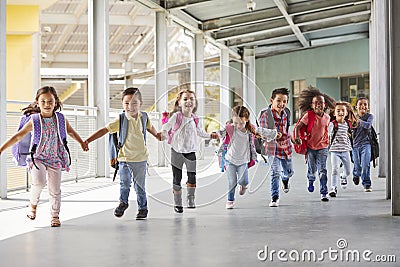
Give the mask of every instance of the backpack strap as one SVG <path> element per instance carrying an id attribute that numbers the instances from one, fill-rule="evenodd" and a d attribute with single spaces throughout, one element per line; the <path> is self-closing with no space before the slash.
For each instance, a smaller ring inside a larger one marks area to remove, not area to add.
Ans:
<path id="1" fill-rule="evenodd" d="M 128 120 L 124 110 L 119 116 L 119 130 L 118 145 L 118 149 L 122 148 L 122 147 L 124 144 L 125 143 L 128 132 Z"/>
<path id="2" fill-rule="evenodd" d="M 67 129 L 65 117 L 62 113 L 58 112 L 55 112 L 56 116 L 57 123 L 58 135 L 66 150 L 68 154 L 69 160 L 69 164 L 71 164 L 71 158 L 67 140 L 67 134 L 66 127 Z"/>
<path id="3" fill-rule="evenodd" d="M 338 129 L 338 122 L 335 120 L 330 121 L 333 123 L 333 132 L 330 142 L 330 144 L 332 144 L 336 136 Z"/>
<path id="4" fill-rule="evenodd" d="M 31 146 L 30 153 L 33 165 L 38 169 L 39 169 L 35 163 L 34 160 L 34 155 L 38 146 L 39 145 L 41 140 L 42 134 L 41 135 L 42 125 L 41 118 L 39 113 L 37 113 L 31 115 L 33 128 L 33 133 L 31 142 Z"/>
<path id="5" fill-rule="evenodd" d="M 291 122 L 291 113 L 289 108 L 285 107 L 284 111 L 286 112 L 287 119 L 287 123 L 286 127 L 287 133 L 289 133 L 289 129 Z"/>
<path id="6" fill-rule="evenodd" d="M 224 144 L 228 144 L 229 145 L 232 138 L 233 137 L 234 129 L 233 125 L 229 124 L 227 124 L 225 130 L 226 128 L 226 133 L 224 141 Z"/>
<path id="7" fill-rule="evenodd" d="M 144 139 L 145 145 L 146 143 L 146 131 L 147 133 L 146 129 L 148 120 L 148 114 L 145 112 L 141 112 L 142 116 L 141 117 L 142 127 L 142 131 Z"/>

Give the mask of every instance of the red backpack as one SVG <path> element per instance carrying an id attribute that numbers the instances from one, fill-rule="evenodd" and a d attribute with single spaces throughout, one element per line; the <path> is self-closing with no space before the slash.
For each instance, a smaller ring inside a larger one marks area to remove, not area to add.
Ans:
<path id="1" fill-rule="evenodd" d="M 294 143 L 294 148 L 295 152 L 299 154 L 306 155 L 307 149 L 307 141 L 309 138 L 315 121 L 315 117 L 316 115 L 312 110 L 308 110 L 306 114 L 308 114 L 308 123 L 307 125 L 303 125 L 299 130 L 299 134 L 298 138 L 302 141 L 300 145 L 298 145 Z M 295 126 L 295 128 L 296 128 L 301 120 L 305 115 L 305 113 L 298 121 Z M 293 136 L 296 138 L 295 130 L 293 130 Z"/>

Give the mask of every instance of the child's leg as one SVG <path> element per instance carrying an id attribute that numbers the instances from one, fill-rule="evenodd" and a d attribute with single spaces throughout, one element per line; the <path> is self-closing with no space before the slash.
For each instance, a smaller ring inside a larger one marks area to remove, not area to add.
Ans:
<path id="1" fill-rule="evenodd" d="M 195 200 L 196 179 L 196 156 L 195 152 L 191 152 L 191 153 L 184 154 L 184 160 L 187 170 L 188 181 L 187 182 L 187 194 L 188 208 L 195 208 L 195 204 L 194 200 Z"/>
<path id="2" fill-rule="evenodd" d="M 361 147 L 354 147 L 353 150 L 352 154 L 353 158 L 354 165 L 353 170 L 353 178 L 360 178 L 361 176 Z"/>
<path id="3" fill-rule="evenodd" d="M 362 184 L 364 187 L 371 186 L 370 171 L 371 148 L 371 145 L 369 144 L 364 144 L 366 145 L 362 145 L 360 153 L 361 155 L 361 174 Z"/>
<path id="4" fill-rule="evenodd" d="M 315 180 L 315 175 L 317 171 L 317 151 L 316 151 L 309 148 L 308 147 L 306 156 L 307 158 L 307 162 L 308 168 L 307 173 L 307 177 L 310 182 L 314 182 Z"/>
<path id="5" fill-rule="evenodd" d="M 145 188 L 145 179 L 146 175 L 147 161 L 142 161 L 144 162 L 130 162 L 128 163 L 130 166 L 132 170 L 132 175 L 134 183 L 134 188 L 136 192 L 137 196 L 138 210 L 147 210 L 147 200 Z"/>
<path id="6" fill-rule="evenodd" d="M 321 149 L 317 151 L 317 169 L 319 170 L 320 184 L 320 194 L 322 194 L 323 195 L 328 193 L 327 184 L 327 172 L 326 165 L 328 154 L 328 148 L 324 148 L 326 149 Z"/>
<path id="7" fill-rule="evenodd" d="M 173 176 L 173 184 L 179 186 L 181 186 L 182 174 L 182 169 L 184 161 L 184 158 L 182 154 L 177 152 L 171 148 L 171 161 Z"/>
<path id="8" fill-rule="evenodd" d="M 226 171 L 228 179 L 228 201 L 234 201 L 235 199 L 235 191 L 237 184 L 237 166 L 233 164 L 228 161 L 226 161 Z"/>
<path id="9" fill-rule="evenodd" d="M 132 181 L 132 171 L 130 167 L 127 162 L 119 162 L 120 185 L 120 198 L 119 200 L 127 205 L 129 204 L 129 200 L 130 188 Z"/>
<path id="10" fill-rule="evenodd" d="M 270 187 L 271 194 L 271 198 L 274 199 L 278 199 L 279 197 L 279 185 L 280 177 L 282 173 L 282 168 L 281 161 L 279 158 L 275 157 L 273 160 L 271 167 L 271 189 Z"/>
<path id="11" fill-rule="evenodd" d="M 43 189 L 46 184 L 46 167 L 39 161 L 35 161 L 36 165 L 40 168 L 38 170 L 34 165 L 30 170 L 32 177 L 30 200 L 31 205 L 37 205 L 39 201 L 40 195 Z"/>
<path id="12" fill-rule="evenodd" d="M 282 177 L 282 181 L 288 181 L 294 174 L 292 159 L 292 158 L 288 159 L 282 159 L 280 160 L 282 168 L 283 173 Z"/>
<path id="13" fill-rule="evenodd" d="M 50 198 L 51 210 L 51 214 L 53 218 L 58 217 L 59 215 L 61 203 L 61 178 L 62 172 L 60 168 L 56 169 L 49 167 L 47 167 L 48 181 L 48 187 Z"/>
<path id="14" fill-rule="evenodd" d="M 342 153 L 342 157 L 341 159 L 343 164 L 344 170 L 344 178 L 347 178 L 351 173 L 351 161 L 350 152 L 344 152 Z"/>
<path id="15" fill-rule="evenodd" d="M 238 182 L 237 182 L 239 185 L 246 186 L 248 185 L 248 164 L 246 163 L 239 166 L 237 166 Z"/>
<path id="16" fill-rule="evenodd" d="M 341 160 L 340 159 L 340 153 L 336 152 L 331 152 L 331 160 L 332 170 L 331 189 L 333 190 L 337 189 L 338 182 L 338 178 L 340 174 L 340 164 Z"/>

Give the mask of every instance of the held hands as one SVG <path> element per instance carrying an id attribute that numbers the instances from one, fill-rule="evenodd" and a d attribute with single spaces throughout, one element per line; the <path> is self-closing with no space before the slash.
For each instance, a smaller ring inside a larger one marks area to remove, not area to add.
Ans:
<path id="1" fill-rule="evenodd" d="M 276 139 L 280 139 L 282 137 L 282 133 L 280 132 L 278 132 L 276 138 Z"/>
<path id="2" fill-rule="evenodd" d="M 86 140 L 81 143 L 80 144 L 83 151 L 88 151 L 89 149 L 87 140 Z"/>
<path id="3" fill-rule="evenodd" d="M 217 133 L 216 132 L 212 132 L 210 135 L 210 138 L 213 139 L 219 139 L 219 137 Z"/>
<path id="4" fill-rule="evenodd" d="M 295 137 L 294 142 L 296 145 L 301 145 L 302 144 L 302 140 L 300 138 L 296 138 Z"/>

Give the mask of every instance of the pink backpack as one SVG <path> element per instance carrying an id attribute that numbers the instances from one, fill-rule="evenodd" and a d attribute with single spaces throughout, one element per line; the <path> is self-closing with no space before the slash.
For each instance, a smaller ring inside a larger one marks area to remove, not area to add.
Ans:
<path id="1" fill-rule="evenodd" d="M 176 114 L 176 121 L 173 127 L 168 132 L 168 144 L 171 144 L 173 136 L 178 129 L 179 129 L 181 125 L 183 120 L 183 116 L 182 112 L 178 111 Z M 199 123 L 199 118 L 194 114 L 192 114 L 192 117 L 196 125 L 197 128 Z"/>

